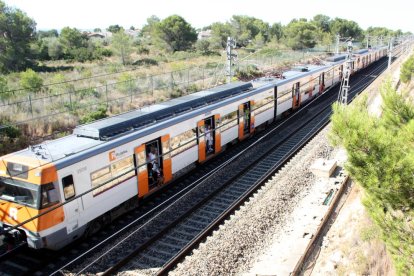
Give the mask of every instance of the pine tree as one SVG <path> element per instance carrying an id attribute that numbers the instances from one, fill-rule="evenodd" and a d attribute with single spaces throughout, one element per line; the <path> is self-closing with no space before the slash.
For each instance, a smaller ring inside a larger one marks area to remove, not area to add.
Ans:
<path id="1" fill-rule="evenodd" d="M 393 259 L 398 273 L 410 275 L 414 274 L 414 142 L 414 106 L 405 93 L 398 94 L 392 87 L 389 81 L 382 86 L 381 95 L 383 100 L 382 113 L 381 117 L 374 117 L 368 113 L 366 97 L 345 108 L 335 103 L 332 119 L 332 129 L 330 137 L 333 144 L 342 146 L 346 149 L 348 156 L 346 167 L 352 178 L 364 188 L 365 194 L 364 203 L 370 216 L 381 229 L 381 237 L 384 241 Z"/>

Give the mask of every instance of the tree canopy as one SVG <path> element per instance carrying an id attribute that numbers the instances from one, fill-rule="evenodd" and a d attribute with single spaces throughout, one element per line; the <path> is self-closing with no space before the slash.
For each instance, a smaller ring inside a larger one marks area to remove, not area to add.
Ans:
<path id="1" fill-rule="evenodd" d="M 398 94 L 388 81 L 383 87 L 381 93 L 383 101 L 382 114 L 380 118 L 372 116 L 368 113 L 366 98 L 358 101 L 345 108 L 339 105 L 334 105 L 334 112 L 332 119 L 331 141 L 336 145 L 342 145 L 346 149 L 348 157 L 346 168 L 350 174 L 364 189 L 366 196 L 364 202 L 371 217 L 382 230 L 382 238 L 385 242 L 388 250 L 391 254 L 398 272 L 402 274 L 414 275 L 414 214 L 414 180 L 413 176 L 414 166 L 414 106 L 410 101 L 406 94 Z"/>
<path id="2" fill-rule="evenodd" d="M 28 17 L 25 13 L 18 9 L 7 7 L 4 2 L 0 1 L 0 72 L 6 73 L 6 72 L 22 70 L 29 66 L 33 65 L 34 61 L 31 52 L 30 43 L 34 41 L 35 39 L 36 24 L 34 20 Z"/>
<path id="3" fill-rule="evenodd" d="M 155 34 L 160 40 L 164 42 L 171 51 L 184 51 L 190 49 L 197 40 L 197 33 L 195 29 L 180 16 L 176 15 L 173 15 L 166 18 L 155 25 Z"/>
<path id="4" fill-rule="evenodd" d="M 317 27 L 312 23 L 301 20 L 299 21 L 293 21 L 287 25 L 285 30 L 286 40 L 286 44 L 290 47 L 295 50 L 307 48 L 312 48 L 316 45 L 317 41 L 316 42 L 317 34 Z"/>
<path id="5" fill-rule="evenodd" d="M 124 30 L 122 30 L 115 33 L 112 38 L 112 47 L 115 53 L 119 56 L 120 60 L 123 65 L 130 63 L 130 56 L 132 52 L 132 38 L 128 35 L 126 34 Z"/>

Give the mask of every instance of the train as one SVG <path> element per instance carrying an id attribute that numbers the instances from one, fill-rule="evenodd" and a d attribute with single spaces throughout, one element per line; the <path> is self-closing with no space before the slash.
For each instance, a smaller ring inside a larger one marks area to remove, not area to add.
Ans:
<path id="1" fill-rule="evenodd" d="M 109 223 L 125 211 L 138 207 L 139 202 L 196 165 L 203 163 L 223 151 L 230 145 L 247 138 L 268 124 L 298 109 L 306 102 L 321 95 L 341 81 L 347 54 L 338 54 L 325 59 L 323 64 L 298 66 L 277 77 L 264 77 L 248 82 L 237 81 L 103 119 L 87 124 L 77 126 L 70 135 L 38 144 L 0 158 L 0 229 L 5 237 L 3 242 L 22 240 L 31 248 L 58 250 L 83 236 L 91 235 L 102 225 Z M 351 72 L 356 72 L 387 55 L 387 47 L 354 51 Z"/>

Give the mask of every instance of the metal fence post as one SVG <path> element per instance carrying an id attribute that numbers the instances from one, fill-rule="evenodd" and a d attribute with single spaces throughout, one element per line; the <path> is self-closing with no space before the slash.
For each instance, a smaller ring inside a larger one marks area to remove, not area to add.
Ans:
<path id="1" fill-rule="evenodd" d="M 32 118 L 34 117 L 33 113 L 33 109 L 31 95 L 30 91 L 28 95 L 29 103 L 29 108 Z"/>
<path id="2" fill-rule="evenodd" d="M 132 80 L 131 78 L 128 82 L 128 84 L 130 95 L 130 104 L 132 104 L 133 93 L 132 84 Z"/>
<path id="3" fill-rule="evenodd" d="M 153 97 L 154 95 L 154 82 L 152 74 L 150 77 L 151 85 L 151 93 Z"/>
<path id="4" fill-rule="evenodd" d="M 108 90 L 108 86 L 106 81 L 105 84 L 105 89 L 106 103 L 106 107 L 108 110 L 109 105 Z"/>
<path id="5" fill-rule="evenodd" d="M 73 91 L 72 87 L 69 91 L 69 96 L 70 106 L 70 110 L 73 111 L 73 109 L 72 96 L 71 96 Z"/>
<path id="6" fill-rule="evenodd" d="M 171 71 L 170 76 L 170 97 L 173 93 L 173 85 L 174 87 L 173 80 L 173 74 Z"/>
<path id="7" fill-rule="evenodd" d="M 204 67 L 202 67 L 202 89 L 204 89 L 204 85 L 205 77 Z"/>

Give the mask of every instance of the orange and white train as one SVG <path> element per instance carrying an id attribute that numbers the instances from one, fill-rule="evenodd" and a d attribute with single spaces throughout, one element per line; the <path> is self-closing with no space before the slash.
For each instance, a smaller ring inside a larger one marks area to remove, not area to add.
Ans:
<path id="1" fill-rule="evenodd" d="M 299 108 L 303 103 L 323 93 L 340 82 L 345 61 L 345 55 L 328 58 L 325 65 L 311 65 L 299 67 L 284 73 L 282 78 L 264 78 L 249 82 L 235 82 L 129 112 L 76 127 L 72 135 L 42 143 L 0 158 L 0 212 L 1 228 L 9 240 L 15 238 L 24 239 L 31 248 L 59 249 L 85 234 L 91 233 L 100 225 L 109 222 L 123 211 L 137 206 L 139 200 L 158 190 L 160 186 L 149 171 L 155 161 L 160 169 L 163 186 L 194 164 L 203 162 L 224 150 L 228 144 L 242 140 L 254 133 L 256 129 L 279 118 L 286 113 Z M 358 71 L 386 55 L 386 48 L 359 51 L 355 53 L 353 70 Z M 150 151 L 155 151 L 155 159 L 149 160 Z M 206 142 L 206 130 L 212 139 Z M 211 147 L 206 147 L 206 143 L 211 143 Z M 12 227 L 25 222 L 17 228 Z"/>

